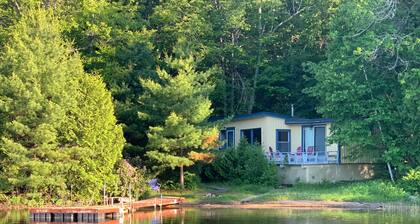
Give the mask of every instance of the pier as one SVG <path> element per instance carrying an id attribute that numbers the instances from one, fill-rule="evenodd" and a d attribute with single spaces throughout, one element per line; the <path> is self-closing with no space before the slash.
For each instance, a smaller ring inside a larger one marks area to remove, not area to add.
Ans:
<path id="1" fill-rule="evenodd" d="M 109 205 L 95 206 L 61 207 L 56 207 L 34 208 L 29 209 L 30 217 L 31 221 L 36 223 L 39 222 L 64 222 L 68 223 L 75 222 L 94 223 L 103 222 L 111 220 L 116 220 L 124 216 L 124 213 L 128 212 L 132 212 L 138 209 L 147 208 L 162 208 L 166 206 L 178 205 L 182 203 L 184 199 L 175 197 L 166 197 L 164 198 L 153 198 L 144 200 L 128 202 L 117 204 L 112 203 Z"/>

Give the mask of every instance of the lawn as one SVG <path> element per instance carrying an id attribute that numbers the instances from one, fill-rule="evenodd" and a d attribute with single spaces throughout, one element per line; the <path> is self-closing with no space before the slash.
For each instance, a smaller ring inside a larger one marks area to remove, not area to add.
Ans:
<path id="1" fill-rule="evenodd" d="M 372 181 L 339 183 L 305 184 L 298 184 L 291 187 L 281 187 L 277 188 L 265 186 L 227 183 L 201 184 L 196 190 L 178 191 L 164 191 L 164 195 L 179 196 L 185 197 L 189 203 L 193 203 L 228 204 L 239 203 L 243 201 L 258 203 L 283 200 L 306 200 L 352 202 L 403 202 L 409 200 L 409 194 L 400 188 L 386 181 L 374 180 Z"/>

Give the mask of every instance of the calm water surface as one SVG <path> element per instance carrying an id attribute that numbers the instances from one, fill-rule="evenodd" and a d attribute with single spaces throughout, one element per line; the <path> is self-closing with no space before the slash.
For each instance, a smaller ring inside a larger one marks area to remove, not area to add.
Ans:
<path id="1" fill-rule="evenodd" d="M 351 224 L 357 224 L 361 223 L 366 224 L 376 223 L 383 224 L 420 224 L 420 212 L 410 211 L 400 211 L 396 212 L 382 211 L 360 211 L 316 209 L 307 210 L 293 209 L 235 209 L 231 208 L 227 209 L 202 209 L 189 208 L 185 209 L 166 209 L 162 211 L 147 211 L 137 212 L 131 215 L 128 215 L 122 220 L 107 222 L 105 224 L 147 224 L 145 223 L 156 224 L 164 223 L 171 224 L 196 224 L 200 223 L 223 224 L 249 224 L 253 223 L 260 224 L 296 224 L 300 223 L 309 224 L 334 224 L 338 223 Z M 36 223 L 29 221 L 27 212 L 21 211 L 10 211 L 6 212 L 0 212 L 0 223 L 22 224 Z"/>

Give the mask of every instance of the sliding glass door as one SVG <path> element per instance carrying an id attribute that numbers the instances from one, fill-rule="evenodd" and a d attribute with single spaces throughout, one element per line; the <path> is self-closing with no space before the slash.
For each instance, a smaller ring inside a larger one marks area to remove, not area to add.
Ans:
<path id="1" fill-rule="evenodd" d="M 302 141 L 303 139 L 302 145 L 303 151 L 313 153 L 311 152 L 316 152 L 320 154 L 325 154 L 326 144 L 326 133 L 325 126 L 314 126 L 316 127 L 310 126 L 312 127 L 303 127 L 302 132 L 303 130 L 303 136 Z"/>
<path id="2" fill-rule="evenodd" d="M 315 145 L 315 151 L 320 153 L 323 152 L 325 153 L 326 147 L 325 137 L 326 133 L 325 132 L 325 127 L 315 127 L 315 137 L 314 141 Z"/>

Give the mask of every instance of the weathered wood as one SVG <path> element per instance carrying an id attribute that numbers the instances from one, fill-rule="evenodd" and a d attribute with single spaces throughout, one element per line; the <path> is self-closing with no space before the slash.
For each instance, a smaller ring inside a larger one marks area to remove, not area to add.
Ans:
<path id="1" fill-rule="evenodd" d="M 115 220 L 121 217 L 127 209 L 133 209 L 148 208 L 153 207 L 157 205 L 161 207 L 179 204 L 183 202 L 184 198 L 167 197 L 165 198 L 154 198 L 138 201 L 133 202 L 129 204 L 121 204 L 118 206 L 106 205 L 108 206 L 102 206 L 58 207 L 34 208 L 29 209 L 31 221 L 38 222 L 101 222 L 105 221 L 109 218 Z"/>

